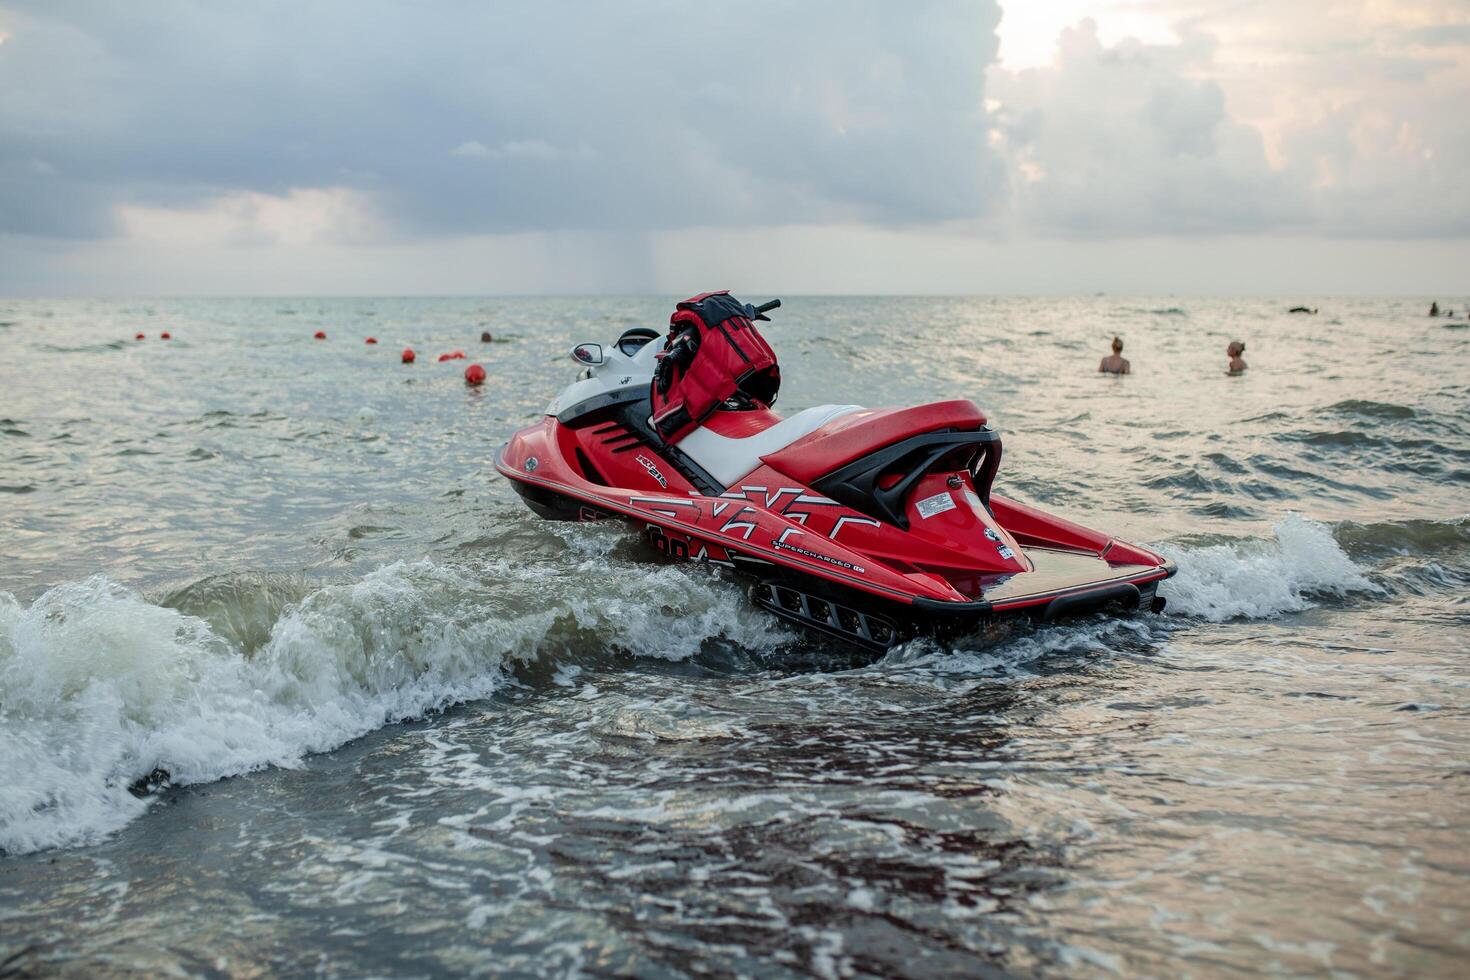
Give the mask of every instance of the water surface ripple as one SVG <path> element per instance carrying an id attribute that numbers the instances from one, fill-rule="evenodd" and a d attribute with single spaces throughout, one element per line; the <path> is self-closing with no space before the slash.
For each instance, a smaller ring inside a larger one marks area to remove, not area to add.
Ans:
<path id="1" fill-rule="evenodd" d="M 787 299 L 770 335 L 784 363 L 783 410 L 848 399 L 877 406 L 973 397 L 1006 439 L 999 487 L 1021 499 L 1163 549 L 1180 563 L 1167 615 L 902 646 L 874 664 L 764 619 L 721 571 L 657 563 L 626 530 L 535 521 L 491 468 L 491 453 L 571 376 L 570 345 L 666 321 L 669 299 L 0 301 L 0 887 L 0 975 L 758 975 L 762 976 L 1463 975 L 1470 958 L 1470 679 L 1465 640 L 1470 622 L 1470 334 L 1424 317 L 1420 301 L 1315 298 L 1318 317 L 1287 316 L 1288 299 Z M 490 382 L 474 391 L 436 355 L 460 347 L 488 367 Z M 1124 336 L 1134 376 L 1098 377 L 1094 367 L 1114 333 Z M 1246 339 L 1249 373 L 1227 379 L 1223 349 Z"/>

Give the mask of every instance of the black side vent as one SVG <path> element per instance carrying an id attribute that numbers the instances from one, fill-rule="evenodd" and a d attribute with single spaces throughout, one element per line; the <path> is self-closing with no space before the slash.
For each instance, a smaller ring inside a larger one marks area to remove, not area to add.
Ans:
<path id="1" fill-rule="evenodd" d="M 607 440 L 604 444 L 612 453 L 622 453 L 643 447 L 645 443 L 635 434 L 629 433 L 624 437 L 618 440 Z"/>
<path id="2" fill-rule="evenodd" d="M 896 623 L 887 618 L 798 590 L 785 583 L 767 581 L 753 585 L 750 598 L 758 606 L 786 620 L 824 632 L 875 651 L 884 651 L 902 639 Z"/>
<path id="3" fill-rule="evenodd" d="M 617 422 L 612 422 L 591 430 L 591 434 L 597 438 L 603 448 L 614 453 L 626 452 L 644 445 L 643 441 L 637 433 L 630 431 Z"/>

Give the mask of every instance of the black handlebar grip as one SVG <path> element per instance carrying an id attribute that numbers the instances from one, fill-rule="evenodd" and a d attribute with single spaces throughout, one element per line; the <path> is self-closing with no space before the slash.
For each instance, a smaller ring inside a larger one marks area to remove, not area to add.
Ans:
<path id="1" fill-rule="evenodd" d="M 754 309 L 757 314 L 762 314 L 774 309 L 778 308 L 782 305 L 780 299 L 773 299 L 765 303 L 755 306 Z"/>

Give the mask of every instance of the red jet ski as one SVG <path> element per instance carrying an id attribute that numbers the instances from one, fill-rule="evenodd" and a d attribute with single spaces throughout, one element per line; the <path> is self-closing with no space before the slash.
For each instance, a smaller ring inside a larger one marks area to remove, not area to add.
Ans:
<path id="1" fill-rule="evenodd" d="M 1160 612 L 1157 585 L 1176 571 L 1173 562 L 1147 549 L 1050 515 L 992 492 L 1003 444 L 974 403 L 956 399 L 904 409 L 822 404 L 783 418 L 772 411 L 781 378 L 774 353 L 755 326 L 780 300 L 752 307 L 718 291 L 679 302 L 666 337 L 642 326 L 625 331 L 611 347 L 581 343 L 570 353 L 584 369 L 548 406 L 543 419 L 517 432 L 497 453 L 496 466 L 536 514 L 549 519 L 588 521 L 620 516 L 642 527 L 652 545 L 671 559 L 712 561 L 751 576 L 753 603 L 786 620 L 880 651 L 918 633 L 950 634 L 974 631 L 1003 616 L 1022 615 L 1043 620 L 1104 610 Z"/>

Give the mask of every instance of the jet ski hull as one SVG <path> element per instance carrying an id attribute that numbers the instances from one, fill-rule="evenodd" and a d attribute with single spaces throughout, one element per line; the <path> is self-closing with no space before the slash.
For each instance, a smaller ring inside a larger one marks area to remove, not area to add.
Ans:
<path id="1" fill-rule="evenodd" d="M 1126 544 L 1127 554 L 1154 560 L 1111 562 L 1077 548 L 1021 543 L 1030 571 L 990 577 L 976 585 L 974 598 L 957 595 L 952 587 L 923 575 L 906 574 L 823 536 L 804 533 L 804 514 L 788 508 L 835 505 L 803 487 L 751 485 L 715 496 L 602 486 L 577 473 L 555 450 L 555 420 L 524 429 L 497 452 L 495 464 L 534 513 L 551 520 L 590 521 L 618 517 L 641 527 L 650 545 L 670 559 L 705 561 L 726 566 L 755 580 L 749 593 L 754 604 L 788 621 L 873 650 L 882 650 L 915 635 L 967 635 L 1011 616 L 1045 621 L 1108 610 L 1123 614 L 1161 609 L 1157 585 L 1175 572 L 1172 561 Z M 991 499 L 997 513 L 1037 513 L 996 495 Z M 766 504 L 786 503 L 789 512 L 782 514 Z"/>

